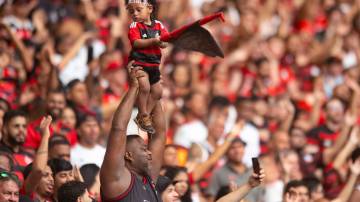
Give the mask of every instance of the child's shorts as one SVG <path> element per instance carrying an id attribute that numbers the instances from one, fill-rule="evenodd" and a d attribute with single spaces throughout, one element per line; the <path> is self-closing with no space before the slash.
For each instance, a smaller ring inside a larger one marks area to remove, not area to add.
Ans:
<path id="1" fill-rule="evenodd" d="M 160 72 L 159 67 L 142 67 L 144 71 L 148 74 L 149 78 L 150 85 L 156 84 L 156 83 L 160 81 Z"/>

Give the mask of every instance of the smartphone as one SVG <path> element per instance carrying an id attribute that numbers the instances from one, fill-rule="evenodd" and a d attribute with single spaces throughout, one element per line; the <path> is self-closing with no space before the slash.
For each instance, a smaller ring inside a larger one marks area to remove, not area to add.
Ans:
<path id="1" fill-rule="evenodd" d="M 260 165 L 258 159 L 259 158 L 252 158 L 252 162 L 254 174 L 255 173 L 259 175 L 260 173 Z"/>

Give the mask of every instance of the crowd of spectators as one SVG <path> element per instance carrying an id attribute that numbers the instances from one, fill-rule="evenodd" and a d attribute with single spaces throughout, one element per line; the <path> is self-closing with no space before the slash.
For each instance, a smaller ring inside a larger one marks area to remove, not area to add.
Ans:
<path id="1" fill-rule="evenodd" d="M 161 67 L 163 94 L 161 101 L 167 122 L 166 139 L 161 175 L 166 176 L 159 188 L 163 193 L 169 193 L 169 201 L 216 201 L 239 186 L 252 180 L 252 157 L 258 157 L 265 174 L 263 185 L 253 189 L 247 194 L 244 200 L 249 202 L 342 201 L 360 201 L 360 69 L 360 0 L 157 0 L 156 15 L 169 31 L 213 13 L 224 12 L 226 23 L 213 22 L 205 26 L 213 35 L 225 53 L 225 58 L 212 58 L 199 53 L 182 50 L 171 45 L 163 51 Z M 0 201 L 28 201 L 32 199 L 39 201 L 71 201 L 64 196 L 69 192 L 83 201 L 94 199 L 101 200 L 99 172 L 103 162 L 114 112 L 130 87 L 127 65 L 131 46 L 128 39 L 128 30 L 131 22 L 123 0 L 0 0 L 0 196 Z M 138 110 L 134 107 L 127 134 L 140 134 L 146 141 L 148 136 L 138 128 L 134 120 Z"/>

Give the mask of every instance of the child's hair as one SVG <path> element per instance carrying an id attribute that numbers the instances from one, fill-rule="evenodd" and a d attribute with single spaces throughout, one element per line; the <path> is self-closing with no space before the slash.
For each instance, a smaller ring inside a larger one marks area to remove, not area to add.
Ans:
<path id="1" fill-rule="evenodd" d="M 151 14 L 151 20 L 155 20 L 156 19 L 157 5 L 156 0 L 137 0 L 140 2 L 144 2 L 144 1 L 150 4 L 150 6 L 151 4 L 153 8 L 153 12 Z M 128 5 L 130 0 L 125 0 L 125 4 Z"/>

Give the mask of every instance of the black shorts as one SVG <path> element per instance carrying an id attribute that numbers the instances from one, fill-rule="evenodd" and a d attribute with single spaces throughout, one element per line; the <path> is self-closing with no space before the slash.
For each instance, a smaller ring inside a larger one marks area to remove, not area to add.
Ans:
<path id="1" fill-rule="evenodd" d="M 156 83 L 160 81 L 160 72 L 159 67 L 142 67 L 144 71 L 148 74 L 149 78 L 150 85 L 156 84 Z"/>

